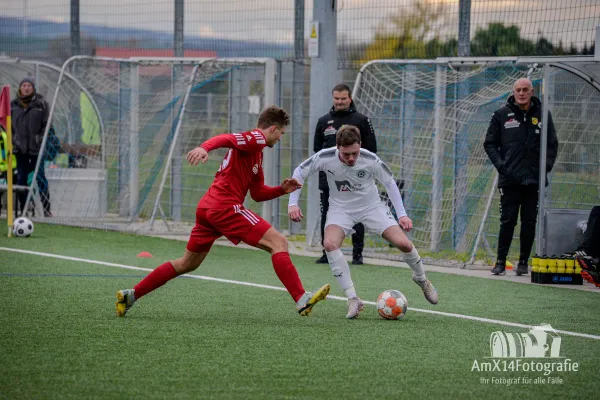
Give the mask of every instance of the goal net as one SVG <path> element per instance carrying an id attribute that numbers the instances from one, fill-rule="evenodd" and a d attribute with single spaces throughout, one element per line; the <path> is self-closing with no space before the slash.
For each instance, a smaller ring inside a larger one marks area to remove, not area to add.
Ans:
<path id="1" fill-rule="evenodd" d="M 517 58 L 509 60 L 460 60 L 408 61 L 386 60 L 369 62 L 361 69 L 354 88 L 354 100 L 358 110 L 370 117 L 378 139 L 378 154 L 393 170 L 408 213 L 414 223 L 414 230 L 408 235 L 423 254 L 440 253 L 462 254 L 465 259 L 479 248 L 486 250 L 489 257 L 495 254 L 499 224 L 499 199 L 496 187 L 496 172 L 482 147 L 492 112 L 504 105 L 511 92 L 514 81 L 527 76 L 532 80 L 536 94 L 541 99 L 544 85 L 550 93 L 548 102 L 559 136 L 559 154 L 546 201 L 548 206 L 589 209 L 597 197 L 600 184 L 598 158 L 600 150 L 600 117 L 597 106 L 600 92 L 581 77 L 560 69 L 552 69 L 548 81 L 544 82 L 544 62 L 520 62 Z M 373 235 L 366 242 L 371 251 L 394 252 Z M 518 226 L 510 253 L 518 256 Z"/>
<path id="2" fill-rule="evenodd" d="M 185 154 L 205 140 L 219 133 L 244 131 L 253 127 L 262 107 L 273 102 L 274 76 L 273 59 L 119 59 L 84 57 L 74 57 L 65 63 L 51 106 L 51 129 L 47 129 L 43 141 L 49 146 L 53 145 L 52 129 L 61 143 L 55 158 L 48 154 L 39 160 L 29 197 L 36 205 L 36 217 L 44 215 L 38 192 L 44 178 L 49 188 L 52 217 L 43 220 L 62 224 L 147 233 L 188 233 L 194 219 L 197 202 L 208 188 L 224 154 L 223 150 L 214 152 L 206 164 L 192 168 L 185 160 Z M 266 211 L 255 204 L 248 205 L 260 214 Z"/>

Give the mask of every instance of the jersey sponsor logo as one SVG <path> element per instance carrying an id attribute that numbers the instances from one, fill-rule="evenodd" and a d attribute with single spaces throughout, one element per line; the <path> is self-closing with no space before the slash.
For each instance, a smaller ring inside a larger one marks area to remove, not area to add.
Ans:
<path id="1" fill-rule="evenodd" d="M 339 192 L 354 192 L 362 190 L 362 185 L 353 185 L 348 181 L 334 181 Z"/>
<path id="2" fill-rule="evenodd" d="M 520 126 L 520 122 L 519 121 L 514 119 L 515 118 L 512 118 L 505 122 L 504 127 L 506 129 L 517 128 Z"/>
<path id="3" fill-rule="evenodd" d="M 255 164 L 252 170 L 254 174 L 257 174 L 258 172 L 259 167 L 258 164 Z"/>
<path id="4" fill-rule="evenodd" d="M 365 177 L 366 175 L 366 171 L 364 170 L 359 170 L 356 175 L 359 179 L 361 179 Z"/>
<path id="5" fill-rule="evenodd" d="M 325 136 L 334 135 L 337 133 L 337 129 L 330 125 L 331 126 L 327 127 L 324 131 L 324 134 Z"/>
<path id="6" fill-rule="evenodd" d="M 336 174 L 332 171 L 328 169 L 327 168 L 327 172 L 328 172 L 333 175 L 334 175 Z"/>

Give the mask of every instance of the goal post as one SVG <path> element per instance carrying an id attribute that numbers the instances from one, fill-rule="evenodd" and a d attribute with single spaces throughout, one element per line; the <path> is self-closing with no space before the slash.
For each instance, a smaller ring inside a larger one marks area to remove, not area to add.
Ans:
<path id="1" fill-rule="evenodd" d="M 185 154 L 205 140 L 219 133 L 242 131 L 254 128 L 259 113 L 266 105 L 276 103 L 276 61 L 268 58 L 140 58 L 124 59 L 77 56 L 66 61 L 62 68 L 50 110 L 50 120 L 42 141 L 48 142 L 51 123 L 61 142 L 61 154 L 51 162 L 39 157 L 27 204 L 37 197 L 40 172 L 44 172 L 49 186 L 52 217 L 44 221 L 71 225 L 147 233 L 187 233 L 194 221 L 197 201 L 207 191 L 225 151 L 215 151 L 205 165 L 191 168 L 185 161 Z M 98 111 L 96 116 L 83 112 L 83 103 L 60 101 L 65 96 L 72 96 L 67 74 L 75 77 L 83 86 Z M 265 183 L 274 185 L 276 159 L 272 149 L 265 149 Z M 246 205 L 270 221 L 273 211 L 248 200 Z M 62 115 L 69 115 L 70 124 L 77 127 L 71 137 L 64 135 Z M 86 134 L 86 130 L 98 131 L 96 135 Z M 154 223 L 161 218 L 165 223 Z"/>
<path id="2" fill-rule="evenodd" d="M 461 255 L 466 262 L 472 254 L 474 259 L 483 242 L 493 251 L 488 256 L 494 256 L 499 228 L 498 192 L 495 187 L 496 172 L 485 153 L 483 143 L 492 112 L 504 105 L 517 79 L 528 77 L 532 80 L 536 97 L 546 98 L 544 106 L 552 114 L 560 145 L 559 152 L 548 188 L 541 188 L 543 199 L 540 208 L 590 209 L 597 200 L 600 187 L 598 157 L 600 149 L 600 109 L 597 105 L 599 93 L 596 82 L 600 64 L 591 57 L 501 57 L 497 58 L 442 58 L 434 60 L 372 60 L 361 68 L 355 83 L 353 98 L 358 110 L 370 117 L 378 140 L 379 155 L 392 169 L 398 182 L 409 216 L 414 220 L 414 230 L 408 235 L 418 248 L 430 254 L 443 252 Z M 380 238 L 370 237 L 371 248 L 364 251 L 373 254 L 390 251 Z M 518 255 L 519 231 L 517 226 L 511 252 L 512 256 Z M 540 243 L 547 233 L 542 226 L 538 231 Z"/>

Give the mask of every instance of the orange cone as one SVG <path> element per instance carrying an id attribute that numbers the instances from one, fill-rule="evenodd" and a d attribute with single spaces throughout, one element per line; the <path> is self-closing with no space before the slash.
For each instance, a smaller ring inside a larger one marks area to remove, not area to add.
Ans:
<path id="1" fill-rule="evenodd" d="M 151 253 L 144 251 L 142 252 L 141 252 L 136 256 L 139 258 L 151 258 L 153 257 Z"/>

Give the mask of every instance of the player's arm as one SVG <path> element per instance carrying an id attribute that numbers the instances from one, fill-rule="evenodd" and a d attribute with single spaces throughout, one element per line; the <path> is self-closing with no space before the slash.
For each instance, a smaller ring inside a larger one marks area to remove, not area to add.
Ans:
<path id="1" fill-rule="evenodd" d="M 499 173 L 501 173 L 504 166 L 504 162 L 501 154 L 499 149 L 501 145 L 501 122 L 497 112 L 494 112 L 488 128 L 484 142 L 484 148 L 489 158 Z"/>
<path id="2" fill-rule="evenodd" d="M 378 158 L 374 168 L 374 177 L 385 187 L 389 199 L 397 214 L 399 225 L 407 232 L 411 230 L 413 226 L 412 222 L 407 215 L 398 186 L 397 186 L 391 170 L 385 163 Z"/>
<path id="3" fill-rule="evenodd" d="M 294 191 L 302 186 L 297 180 L 288 178 L 284 179 L 281 185 L 273 187 L 264 184 L 264 174 L 262 166 L 253 182 L 253 184 L 250 188 L 250 193 L 251 197 L 254 201 L 261 202 L 271 200 Z"/>
<path id="4" fill-rule="evenodd" d="M 317 123 L 315 130 L 314 136 L 313 147 L 314 152 L 316 153 L 323 149 L 324 135 L 323 128 L 319 120 Z"/>
<path id="5" fill-rule="evenodd" d="M 262 134 L 256 130 L 252 132 L 244 133 L 239 133 L 221 134 L 210 138 L 188 153 L 187 158 L 188 162 L 192 165 L 196 165 L 200 162 L 205 163 L 208 159 L 208 153 L 213 150 L 220 148 L 230 148 L 239 150 L 245 152 L 256 152 L 261 151 L 266 145 L 266 140 Z"/>
<path id="6" fill-rule="evenodd" d="M 377 143 L 375 133 L 370 120 L 368 117 L 365 117 L 362 122 L 361 126 L 359 127 L 361 135 L 361 146 L 366 149 L 374 153 L 378 152 L 377 151 Z"/>
<path id="7" fill-rule="evenodd" d="M 288 215 L 291 220 L 298 222 L 302 220 L 303 216 L 302 212 L 298 205 L 299 200 L 301 193 L 301 188 L 305 180 L 314 173 L 322 169 L 322 163 L 319 157 L 319 153 L 318 152 L 300 164 L 294 171 L 292 179 L 298 182 L 299 186 L 297 190 L 293 191 L 290 195 L 288 205 Z"/>

